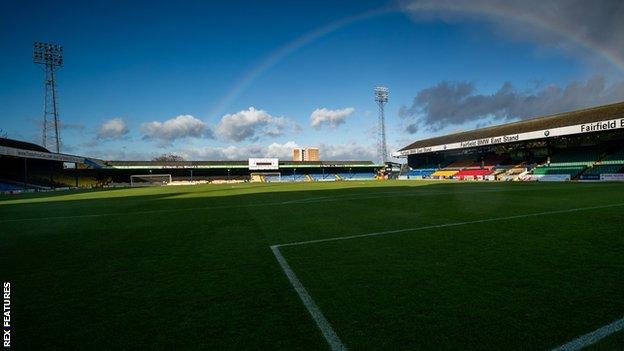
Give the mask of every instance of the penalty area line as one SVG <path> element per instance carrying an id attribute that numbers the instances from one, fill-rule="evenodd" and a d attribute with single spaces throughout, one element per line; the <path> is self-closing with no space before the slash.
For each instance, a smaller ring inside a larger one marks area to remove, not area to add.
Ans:
<path id="1" fill-rule="evenodd" d="M 387 235 L 407 232 L 475 224 L 518 219 L 550 215 L 619 207 L 624 207 L 624 202 L 615 204 L 574 208 L 492 218 L 488 218 L 479 220 L 458 222 L 409 228 L 356 235 L 345 236 L 272 245 L 270 247 L 280 266 L 326 340 L 332 350 L 347 350 L 329 322 L 323 314 L 288 263 L 285 257 L 281 254 L 280 247 L 296 246 L 336 241 Z M 624 328 L 624 318 L 623 318 L 595 331 L 580 337 L 566 344 L 552 350 L 553 351 L 564 351 L 579 350 L 584 347 L 592 344 Z"/>
<path id="2" fill-rule="evenodd" d="M 552 349 L 552 351 L 575 351 L 580 350 L 601 340 L 615 333 L 624 329 L 624 318 L 622 318 L 613 322 L 594 331 L 581 336 L 567 343 L 556 348 Z"/>
<path id="3" fill-rule="evenodd" d="M 346 350 L 346 348 L 334 330 L 329 322 L 325 317 L 310 295 L 291 268 L 286 260 L 281 253 L 278 246 L 271 246 L 272 251 L 285 274 L 311 316 L 322 333 L 325 339 L 333 351 Z"/>
<path id="4" fill-rule="evenodd" d="M 295 242 L 275 245 L 277 247 L 282 247 L 303 245 L 335 241 L 378 236 L 414 231 L 420 231 L 430 229 L 461 226 L 466 225 L 493 222 L 518 219 L 543 216 L 548 215 L 568 213 L 617 207 L 624 207 L 624 202 L 615 204 L 596 206 L 575 208 L 532 213 L 517 215 L 484 219 L 469 221 L 457 222 L 417 227 L 406 228 L 394 230 L 377 232 L 370 233 L 329 238 Z"/>

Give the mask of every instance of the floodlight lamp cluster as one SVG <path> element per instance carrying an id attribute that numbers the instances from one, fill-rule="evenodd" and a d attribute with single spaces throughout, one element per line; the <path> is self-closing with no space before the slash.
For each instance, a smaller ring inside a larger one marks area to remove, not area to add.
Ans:
<path id="1" fill-rule="evenodd" d="M 63 67 L 63 48 L 61 45 L 45 43 L 41 42 L 35 42 L 34 45 L 33 55 L 33 59 L 34 63 L 48 65 L 58 67 Z"/>
<path id="2" fill-rule="evenodd" d="M 378 86 L 376 87 L 375 88 L 375 101 L 379 102 L 384 103 L 388 102 L 389 90 L 387 87 L 382 86 Z"/>

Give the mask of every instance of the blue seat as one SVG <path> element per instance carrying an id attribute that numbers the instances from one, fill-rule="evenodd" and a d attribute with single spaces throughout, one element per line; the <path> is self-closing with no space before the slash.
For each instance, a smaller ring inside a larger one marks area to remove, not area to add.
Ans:
<path id="1" fill-rule="evenodd" d="M 7 183 L 0 182 L 0 191 L 8 191 L 21 190 L 24 188 L 19 186 Z"/>

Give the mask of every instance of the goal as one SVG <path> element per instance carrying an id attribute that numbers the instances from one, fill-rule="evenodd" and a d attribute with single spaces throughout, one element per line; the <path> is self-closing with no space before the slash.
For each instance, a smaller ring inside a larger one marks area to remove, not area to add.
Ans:
<path id="1" fill-rule="evenodd" d="M 170 174 L 148 174 L 144 175 L 130 175 L 130 182 L 131 186 L 143 186 L 160 185 L 164 185 L 172 182 L 172 178 Z"/>
<path id="2" fill-rule="evenodd" d="M 250 181 L 253 182 L 281 182 L 281 173 L 279 172 L 255 172 L 250 174 Z"/>

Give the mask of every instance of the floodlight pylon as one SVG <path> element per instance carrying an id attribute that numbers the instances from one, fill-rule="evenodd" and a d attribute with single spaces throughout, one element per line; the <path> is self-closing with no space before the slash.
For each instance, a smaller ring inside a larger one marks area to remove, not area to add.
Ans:
<path id="1" fill-rule="evenodd" d="M 377 148 L 378 158 L 381 163 L 386 163 L 388 160 L 387 143 L 386 139 L 385 120 L 385 115 L 384 106 L 388 101 L 389 93 L 389 89 L 384 86 L 378 86 L 374 88 L 375 97 L 375 101 L 377 102 L 379 110 L 378 123 L 378 133 Z"/>
<path id="2" fill-rule="evenodd" d="M 42 124 L 42 146 L 43 146 L 59 154 L 61 150 L 60 126 L 57 96 L 56 71 L 63 67 L 63 47 L 59 45 L 39 42 L 35 42 L 33 49 L 33 63 L 43 66 L 45 72 L 44 85 L 45 90 L 44 99 L 44 114 Z"/>

